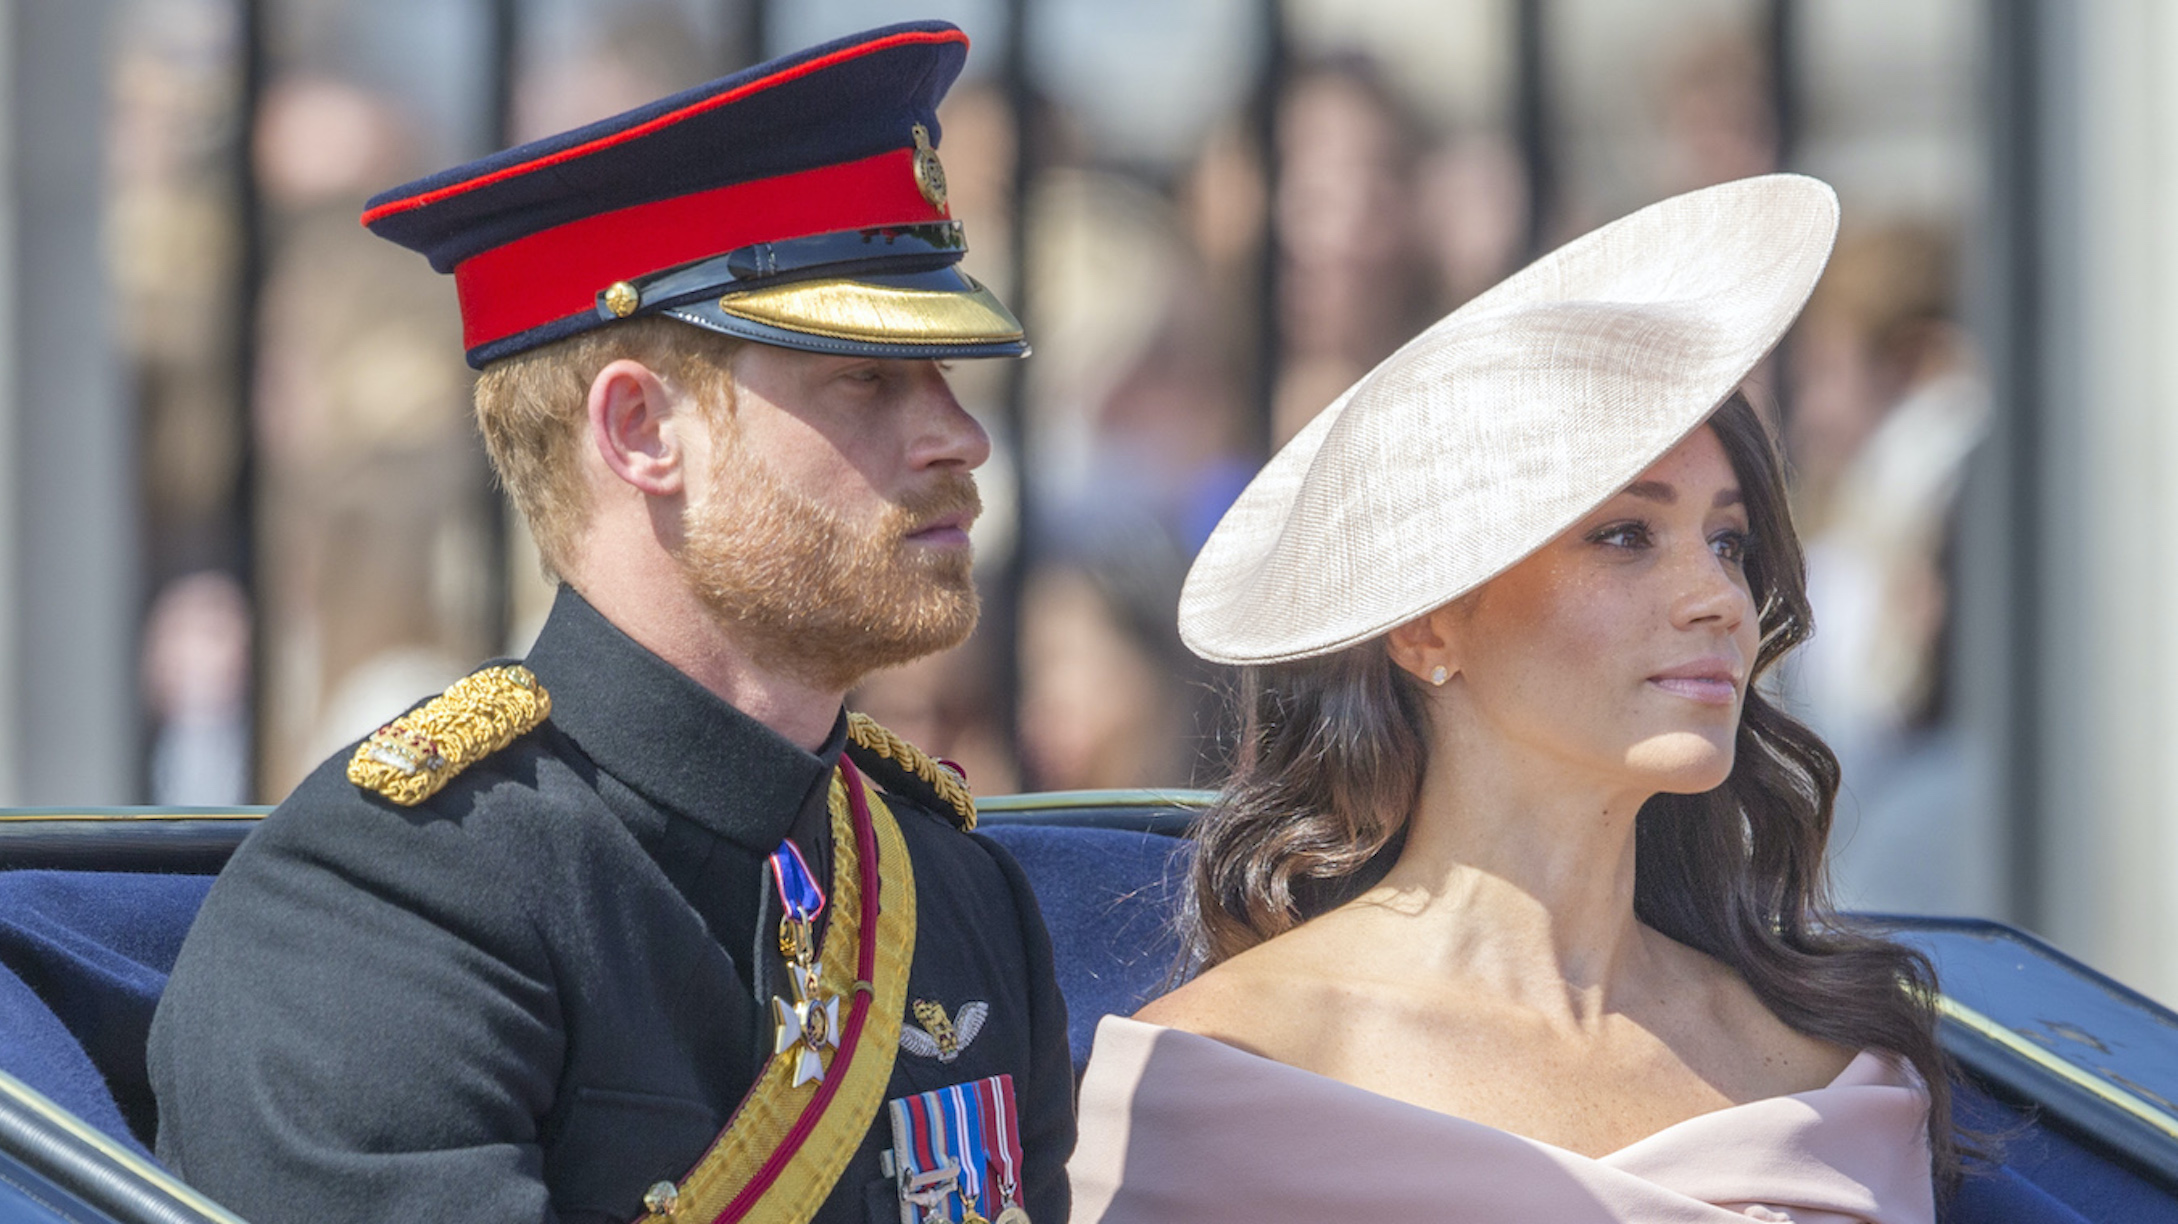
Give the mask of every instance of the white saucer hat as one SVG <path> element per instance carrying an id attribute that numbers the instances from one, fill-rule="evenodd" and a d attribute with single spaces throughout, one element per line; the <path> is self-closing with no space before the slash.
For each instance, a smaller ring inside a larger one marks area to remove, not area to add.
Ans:
<path id="1" fill-rule="evenodd" d="M 1179 604 L 1179 631 L 1191 651 L 1213 662 L 1273 663 L 1326 654 L 1374 637 L 1471 591 L 1575 524 L 1700 426 L 1780 339 L 1811 293 L 1835 240 L 1839 207 L 1832 189 L 1812 177 L 1778 174 L 1731 182 L 1668 199 L 1600 228 L 1550 253 L 1442 319 L 1388 358 L 1325 409 L 1268 463 L 1224 516 L 1191 568 Z"/>

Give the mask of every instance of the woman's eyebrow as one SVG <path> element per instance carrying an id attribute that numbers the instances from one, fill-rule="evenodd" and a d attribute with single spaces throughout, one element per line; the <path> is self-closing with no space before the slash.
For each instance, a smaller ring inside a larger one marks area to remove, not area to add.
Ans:
<path id="1" fill-rule="evenodd" d="M 1668 482 L 1656 480 L 1645 480 L 1630 484 L 1623 490 L 1623 494 L 1665 505 L 1676 504 L 1678 496 L 1676 488 Z M 1742 490 L 1735 485 L 1718 490 L 1712 502 L 1713 508 L 1722 508 L 1742 504 L 1744 500 Z"/>
<path id="2" fill-rule="evenodd" d="M 1624 489 L 1622 494 L 1665 505 L 1675 504 L 1678 498 L 1677 490 L 1671 483 L 1658 480 L 1635 481 Z M 1744 500 L 1742 490 L 1735 485 L 1718 490 L 1712 502 L 1714 509 L 1742 504 Z"/>

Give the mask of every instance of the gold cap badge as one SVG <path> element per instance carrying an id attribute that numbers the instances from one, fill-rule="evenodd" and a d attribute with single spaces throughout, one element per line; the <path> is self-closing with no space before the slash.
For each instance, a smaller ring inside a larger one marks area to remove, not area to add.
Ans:
<path id="1" fill-rule="evenodd" d="M 915 145 L 913 172 L 917 187 L 926 200 L 939 211 L 947 209 L 947 187 L 944 169 L 931 142 L 928 129 L 918 122 L 910 129 Z"/>

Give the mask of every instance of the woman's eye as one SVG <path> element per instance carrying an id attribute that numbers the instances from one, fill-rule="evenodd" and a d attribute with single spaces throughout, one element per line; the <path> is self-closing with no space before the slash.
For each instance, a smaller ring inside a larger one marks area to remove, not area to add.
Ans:
<path id="1" fill-rule="evenodd" d="M 1651 542 L 1650 530 L 1644 522 L 1621 522 L 1607 525 L 1598 529 L 1589 536 L 1589 540 L 1593 543 L 1610 547 L 1633 549 L 1647 547 Z"/>
<path id="2" fill-rule="evenodd" d="M 1749 546 L 1748 533 L 1732 530 L 1720 532 L 1711 539 L 1712 550 L 1720 558 L 1734 565 L 1744 565 Z"/>

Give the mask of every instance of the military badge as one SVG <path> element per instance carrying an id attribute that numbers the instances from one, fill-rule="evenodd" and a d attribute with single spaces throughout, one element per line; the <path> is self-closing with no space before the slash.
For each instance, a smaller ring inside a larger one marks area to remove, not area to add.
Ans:
<path id="1" fill-rule="evenodd" d="M 780 950 L 786 961 L 794 1000 L 776 997 L 772 1000 L 776 1026 L 775 1055 L 789 1055 L 797 1051 L 792 1087 L 824 1079 L 823 1050 L 839 1048 L 839 999 L 820 990 L 813 935 L 814 925 L 826 901 L 797 845 L 785 840 L 769 860 L 783 911 L 780 933 Z"/>
<path id="2" fill-rule="evenodd" d="M 941 1004 L 927 1000 L 916 1000 L 911 1008 L 920 1025 L 903 1023 L 899 1046 L 908 1053 L 946 1063 L 954 1062 L 980 1033 L 988 1016 L 989 1003 L 972 1000 L 961 1007 L 957 1020 L 949 1017 Z"/>
<path id="3" fill-rule="evenodd" d="M 1020 1171 L 1022 1164 L 1017 1112 L 1011 1075 L 1000 1075 L 888 1101 L 894 1144 L 882 1159 L 886 1173 L 898 1182 L 902 1224 L 1031 1224 L 1021 1201 Z"/>
<path id="4" fill-rule="evenodd" d="M 913 174 L 917 188 L 929 204 L 942 212 L 947 206 L 948 195 L 945 173 L 926 127 L 917 122 L 911 129 L 911 136 L 915 144 Z"/>

